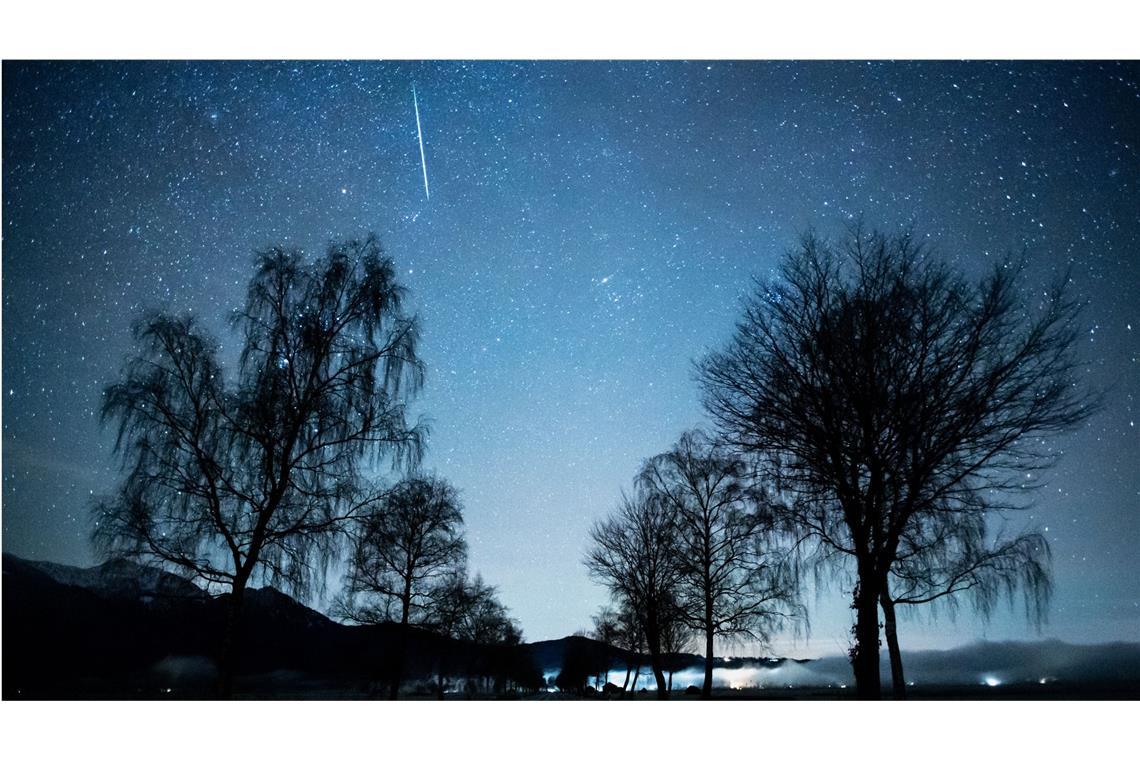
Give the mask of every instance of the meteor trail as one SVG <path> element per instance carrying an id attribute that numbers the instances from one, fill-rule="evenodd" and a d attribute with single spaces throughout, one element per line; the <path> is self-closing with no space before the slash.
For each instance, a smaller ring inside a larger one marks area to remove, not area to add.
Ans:
<path id="1" fill-rule="evenodd" d="M 414 105 L 417 129 L 417 133 L 421 158 L 421 165 L 423 174 L 425 194 L 426 198 L 430 200 L 430 194 L 426 166 L 426 162 L 419 111 L 418 110 L 418 102 L 414 82 L 413 84 L 413 101 Z"/>

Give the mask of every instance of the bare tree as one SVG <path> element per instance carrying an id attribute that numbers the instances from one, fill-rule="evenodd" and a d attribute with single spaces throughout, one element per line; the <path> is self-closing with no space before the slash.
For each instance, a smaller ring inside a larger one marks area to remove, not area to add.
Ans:
<path id="1" fill-rule="evenodd" d="M 668 671 L 666 691 L 671 693 L 673 675 L 677 668 L 678 657 L 692 645 L 694 629 L 689 623 L 689 617 L 684 611 L 677 598 L 673 597 L 667 600 L 662 608 L 661 621 L 661 644 L 664 667 Z"/>
<path id="2" fill-rule="evenodd" d="M 905 539 L 924 544 L 923 531 L 939 522 L 925 517 L 947 512 L 984 517 L 1013 507 L 996 496 L 1020 488 L 1026 477 L 1055 460 L 1042 439 L 1073 428 L 1091 414 L 1091 399 L 1078 388 L 1074 352 L 1080 306 L 1068 296 L 1064 282 L 1030 305 L 1018 298 L 1017 267 L 1001 264 L 974 286 L 907 236 L 867 234 L 857 226 L 838 248 L 810 233 L 781 266 L 782 280 L 758 286 L 729 345 L 698 364 L 705 405 L 727 442 L 756 456 L 763 474 L 790 496 L 782 515 L 805 545 L 813 544 L 823 559 L 851 559 L 857 580 L 852 597 L 856 616 L 851 657 L 860 698 L 880 696 L 878 608 Z"/>
<path id="3" fill-rule="evenodd" d="M 517 622 L 510 617 L 508 608 L 499 600 L 497 588 L 484 582 L 479 573 L 469 580 L 465 566 L 459 566 L 445 577 L 432 591 L 433 609 L 428 625 L 435 630 L 452 638 L 480 644 L 516 645 L 521 642 L 522 635 Z"/>
<path id="4" fill-rule="evenodd" d="M 748 486 L 745 463 L 698 431 L 687 431 L 670 451 L 646 461 L 639 477 L 642 486 L 669 505 L 675 516 L 678 567 L 677 608 L 681 621 L 703 636 L 705 657 L 703 697 L 711 697 L 715 638 L 749 637 L 766 643 L 770 633 L 779 629 L 791 618 L 805 619 L 795 598 L 796 580 L 779 552 L 768 515 L 761 512 L 761 494 Z"/>
<path id="5" fill-rule="evenodd" d="M 622 622 L 618 611 L 611 607 L 607 606 L 601 608 L 597 614 L 592 617 L 593 629 L 590 637 L 607 645 L 619 647 L 622 637 Z"/>
<path id="6" fill-rule="evenodd" d="M 622 693 L 629 693 L 636 685 L 636 676 L 632 687 L 630 683 L 631 676 L 640 663 L 644 638 L 639 614 L 626 601 L 616 608 L 606 606 L 600 609 L 598 614 L 593 617 L 594 629 L 592 637 L 598 640 L 611 645 L 625 652 L 627 669 L 621 689 Z"/>
<path id="7" fill-rule="evenodd" d="M 430 590 L 431 604 L 425 626 L 448 638 L 483 645 L 515 646 L 522 642 L 522 632 L 517 622 L 509 616 L 509 610 L 498 598 L 496 587 L 485 583 L 478 573 L 470 580 L 466 565 L 457 565 L 450 569 Z M 437 686 L 439 699 L 443 698 L 446 663 L 441 658 L 437 665 Z"/>
<path id="8" fill-rule="evenodd" d="M 597 666 L 594 648 L 588 643 L 585 630 L 577 633 L 567 641 L 563 653 L 561 667 L 555 679 L 555 686 L 562 692 L 573 693 L 580 696 L 585 695 L 589 679 L 596 674 Z"/>
<path id="9" fill-rule="evenodd" d="M 401 481 L 361 517 L 346 585 L 346 599 L 340 616 L 358 622 L 397 622 L 400 628 L 399 646 L 394 654 L 393 674 L 390 680 L 390 699 L 398 698 L 409 626 L 429 622 L 437 584 L 466 559 L 466 544 L 462 534 L 462 515 L 457 493 L 448 483 L 437 477 L 419 476 Z"/>
<path id="10" fill-rule="evenodd" d="M 1021 591 L 1027 617 L 1039 626 L 1045 618 L 1052 589 L 1050 574 L 1050 550 L 1045 537 L 1038 533 L 1024 533 L 1011 538 L 999 536 L 991 542 L 987 538 L 986 520 L 981 515 L 948 513 L 937 515 L 937 525 L 910 529 L 901 542 L 898 556 L 879 600 L 884 614 L 884 630 L 892 671 L 892 693 L 895 699 L 905 699 L 907 686 L 898 639 L 896 608 L 913 609 L 921 605 L 944 607 L 953 615 L 961 598 L 969 598 L 975 615 L 988 620 L 1002 595 L 1012 600 L 1017 591 Z M 923 543 L 914 543 L 914 536 L 920 537 Z"/>
<path id="11" fill-rule="evenodd" d="M 616 514 L 595 524 L 590 533 L 593 545 L 584 561 L 591 575 L 606 585 L 617 602 L 636 611 L 642 626 L 660 699 L 668 699 L 668 694 L 662 659 L 662 629 L 679 575 L 676 556 L 674 519 L 669 505 L 662 499 L 654 498 L 643 489 L 636 489 L 632 497 L 624 494 Z"/>
<path id="12" fill-rule="evenodd" d="M 403 312 L 404 289 L 396 281 L 394 266 L 373 238 L 331 246 L 324 258 L 308 264 L 298 252 L 274 248 L 259 254 L 244 306 L 231 317 L 244 342 L 235 384 L 226 385 L 216 343 L 192 318 L 153 312 L 134 325 L 138 353 L 126 363 L 121 380 L 104 389 L 102 419 L 117 421 L 116 451 L 121 455 L 125 476 L 115 496 L 94 502 L 94 543 L 103 556 L 125 556 L 166 566 L 229 593 L 226 625 L 220 648 L 220 691 L 232 693 L 233 659 L 245 590 L 252 578 L 286 586 L 296 593 L 322 578 L 343 524 L 370 502 L 371 496 L 360 484 L 359 467 L 366 458 L 415 462 L 420 454 L 425 430 L 407 424 L 405 402 L 422 384 L 423 368 L 416 355 L 418 323 Z"/>
<path id="13" fill-rule="evenodd" d="M 594 627 L 590 637 L 610 647 L 621 648 L 625 635 L 623 628 L 623 622 L 618 611 L 609 606 L 601 608 L 598 613 L 592 617 Z M 608 676 L 612 663 L 608 653 L 599 664 L 595 684 L 599 690 L 604 689 L 604 682 L 608 684 Z M 628 678 L 629 672 L 627 668 L 627 680 L 625 686 L 628 686 Z"/>

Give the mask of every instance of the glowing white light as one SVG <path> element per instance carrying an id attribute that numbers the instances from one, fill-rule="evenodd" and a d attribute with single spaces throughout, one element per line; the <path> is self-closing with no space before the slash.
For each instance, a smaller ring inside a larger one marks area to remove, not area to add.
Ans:
<path id="1" fill-rule="evenodd" d="M 993 676 L 986 676 L 982 679 L 984 684 L 990 687 L 995 687 L 1000 685 L 1001 681 L 997 678 Z"/>
<path id="2" fill-rule="evenodd" d="M 426 162 L 420 117 L 418 109 L 418 100 L 413 82 L 413 98 L 417 130 L 417 136 L 419 144 L 423 174 L 425 193 L 425 197 L 430 201 L 430 193 L 426 168 Z"/>

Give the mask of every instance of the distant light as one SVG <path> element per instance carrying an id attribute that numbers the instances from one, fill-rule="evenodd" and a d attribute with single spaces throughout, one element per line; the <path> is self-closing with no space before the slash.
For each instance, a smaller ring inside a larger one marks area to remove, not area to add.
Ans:
<path id="1" fill-rule="evenodd" d="M 990 687 L 995 687 L 1001 685 L 1001 681 L 997 678 L 992 676 L 985 676 L 983 680 L 984 684 Z"/>

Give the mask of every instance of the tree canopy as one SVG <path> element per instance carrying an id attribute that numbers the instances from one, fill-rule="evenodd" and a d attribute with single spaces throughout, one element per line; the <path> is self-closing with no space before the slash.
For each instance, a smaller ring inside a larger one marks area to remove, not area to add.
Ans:
<path id="1" fill-rule="evenodd" d="M 879 696 L 877 607 L 891 573 L 924 552 L 950 524 L 982 520 L 1014 506 L 1000 495 L 1023 488 L 1027 477 L 1056 460 L 1042 439 L 1073 428 L 1090 414 L 1093 400 L 1079 388 L 1075 347 L 1080 309 L 1062 282 L 1034 303 L 1023 303 L 1015 286 L 1019 269 L 1005 261 L 973 284 L 906 233 L 894 237 L 854 227 L 838 245 L 810 233 L 784 260 L 778 280 L 758 284 L 728 345 L 704 358 L 697 367 L 705 405 L 724 441 L 755 460 L 760 473 L 787 497 L 781 518 L 805 546 L 813 546 L 824 559 L 850 559 L 857 579 L 852 601 L 856 611 L 852 659 L 860 696 Z"/>
<path id="2" fill-rule="evenodd" d="M 102 417 L 117 426 L 116 450 L 121 457 L 125 476 L 115 494 L 94 503 L 94 540 L 101 553 L 159 563 L 231 592 L 231 620 L 222 646 L 225 664 L 246 586 L 253 577 L 298 591 L 322 579 L 345 524 L 374 501 L 375 495 L 360 476 L 364 462 L 415 463 L 422 452 L 426 429 L 409 421 L 407 403 L 422 385 L 423 366 L 418 357 L 418 322 L 404 311 L 405 292 L 374 236 L 331 246 L 323 257 L 309 262 L 298 252 L 275 247 L 258 254 L 244 307 L 232 314 L 231 324 L 242 340 L 240 363 L 228 384 L 216 342 L 191 316 L 154 312 L 142 317 L 133 328 L 137 350 L 124 367 L 122 378 L 104 389 Z"/>

